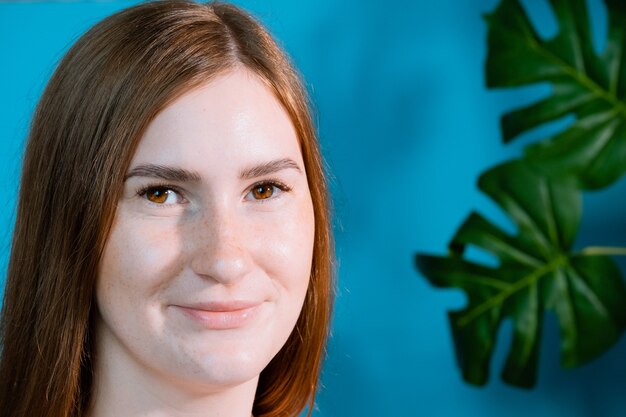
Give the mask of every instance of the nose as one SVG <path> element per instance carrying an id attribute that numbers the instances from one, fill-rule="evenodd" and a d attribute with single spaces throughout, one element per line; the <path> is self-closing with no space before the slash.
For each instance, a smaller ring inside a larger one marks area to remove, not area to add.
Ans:
<path id="1" fill-rule="evenodd" d="M 236 214 L 224 210 L 219 213 L 212 213 L 205 215 L 192 233 L 194 242 L 193 256 L 191 266 L 195 273 L 199 276 L 226 285 L 232 285 L 238 282 L 250 271 L 251 259 L 246 247 L 245 229 L 242 225 Z"/>

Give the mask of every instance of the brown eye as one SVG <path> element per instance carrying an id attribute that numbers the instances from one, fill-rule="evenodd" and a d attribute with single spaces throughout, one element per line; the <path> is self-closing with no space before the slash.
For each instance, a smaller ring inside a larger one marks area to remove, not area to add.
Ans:
<path id="1" fill-rule="evenodd" d="M 290 187 L 281 182 L 276 181 L 272 180 L 267 180 L 256 184 L 249 190 L 245 197 L 245 200 L 250 201 L 257 201 L 262 202 L 266 200 L 272 201 L 281 196 L 283 193 L 292 191 Z"/>
<path id="2" fill-rule="evenodd" d="M 147 200 L 153 203 L 162 205 L 165 204 L 174 204 L 178 199 L 177 193 L 171 189 L 164 187 L 153 187 L 145 190 L 142 194 Z"/>
<path id="3" fill-rule="evenodd" d="M 263 184 L 261 185 L 256 186 L 252 190 L 253 197 L 258 200 L 261 200 L 269 198 L 273 196 L 274 192 L 275 186 L 270 184 Z"/>

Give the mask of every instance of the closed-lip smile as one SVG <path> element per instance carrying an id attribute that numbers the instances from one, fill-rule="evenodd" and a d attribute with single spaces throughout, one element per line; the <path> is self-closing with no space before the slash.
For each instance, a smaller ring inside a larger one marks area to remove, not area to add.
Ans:
<path id="1" fill-rule="evenodd" d="M 233 301 L 204 302 L 185 304 L 173 304 L 172 306 L 203 327 L 213 330 L 223 330 L 239 328 L 244 326 L 253 319 L 263 303 L 256 301 L 250 301 L 237 300 Z"/>

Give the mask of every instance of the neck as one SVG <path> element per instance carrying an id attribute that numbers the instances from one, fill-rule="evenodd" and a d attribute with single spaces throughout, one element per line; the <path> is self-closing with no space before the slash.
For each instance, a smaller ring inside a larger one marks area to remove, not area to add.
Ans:
<path id="1" fill-rule="evenodd" d="M 94 381 L 89 417 L 135 416 L 148 417 L 207 417 L 250 417 L 258 381 L 258 377 L 237 385 L 222 387 L 214 387 L 204 386 L 193 381 L 180 381 L 145 368 L 132 359 L 122 347 L 108 345 L 107 349 L 95 352 Z"/>

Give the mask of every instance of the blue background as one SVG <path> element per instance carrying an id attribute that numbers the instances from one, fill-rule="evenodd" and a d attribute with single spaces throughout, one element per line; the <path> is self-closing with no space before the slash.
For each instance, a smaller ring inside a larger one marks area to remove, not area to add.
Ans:
<path id="1" fill-rule="evenodd" d="M 339 279 L 334 328 L 314 416 L 580 416 L 609 417 L 626 415 L 626 338 L 601 358 L 579 369 L 560 369 L 558 329 L 554 317 L 549 315 L 542 345 L 539 381 L 535 390 L 518 390 L 502 384 L 498 377 L 512 334 L 508 323 L 500 330 L 490 383 L 482 389 L 464 384 L 456 365 L 445 311 L 465 304 L 462 292 L 435 290 L 414 270 L 414 252 L 445 253 L 447 242 L 471 209 L 478 209 L 512 231 L 512 226 L 491 202 L 477 191 L 474 183 L 481 172 L 499 162 L 519 156 L 523 145 L 557 130 L 572 120 L 567 118 L 544 127 L 505 147 L 501 144 L 498 121 L 502 113 L 546 94 L 550 89 L 544 85 L 510 91 L 489 91 L 484 87 L 483 66 L 486 53 L 486 26 L 481 15 L 494 9 L 498 0 L 312 1 L 237 1 L 257 15 L 282 43 L 304 75 L 316 106 L 322 147 L 332 174 Z M 0 3 L 0 182 L 3 192 L 0 202 L 0 263 L 4 272 L 7 261 L 23 143 L 34 107 L 57 61 L 82 32 L 102 18 L 134 2 Z M 585 217 L 576 247 L 599 244 L 623 246 L 626 235 L 626 179 L 607 190 L 585 195 Z M 551 36 L 558 30 L 547 1 L 523 0 L 541 35 Z M 589 0 L 597 47 L 601 49 L 606 32 L 606 13 L 600 0 Z"/>

